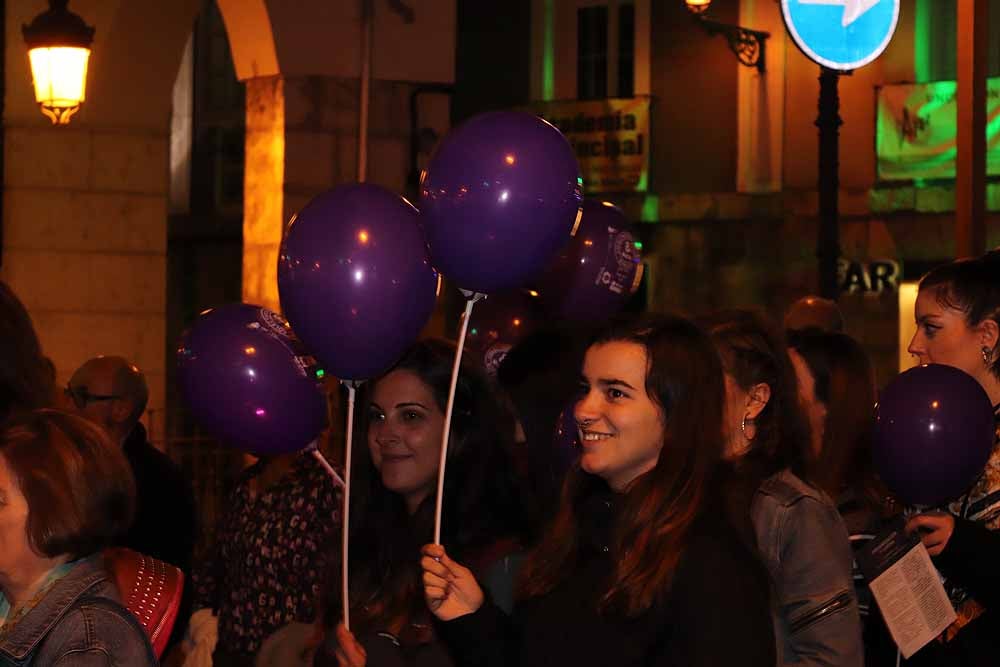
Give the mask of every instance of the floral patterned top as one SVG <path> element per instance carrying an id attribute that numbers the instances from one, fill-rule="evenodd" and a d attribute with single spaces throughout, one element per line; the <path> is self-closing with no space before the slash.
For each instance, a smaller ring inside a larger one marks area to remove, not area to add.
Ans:
<path id="1" fill-rule="evenodd" d="M 210 558 L 194 570 L 193 581 L 195 609 L 212 608 L 218 616 L 218 648 L 233 654 L 254 655 L 268 636 L 290 622 L 312 622 L 316 615 L 316 601 L 330 554 L 337 553 L 332 547 L 339 530 L 342 509 L 341 490 L 308 451 L 296 458 L 288 473 L 255 497 L 251 492 L 251 480 L 262 472 L 263 463 L 256 464 L 245 471 L 230 499 L 228 509 L 216 531 L 216 547 Z"/>

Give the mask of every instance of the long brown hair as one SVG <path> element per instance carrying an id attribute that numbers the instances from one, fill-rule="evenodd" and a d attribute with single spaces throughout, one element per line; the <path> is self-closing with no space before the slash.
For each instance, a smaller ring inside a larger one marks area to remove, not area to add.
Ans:
<path id="1" fill-rule="evenodd" d="M 647 610 L 669 591 L 677 564 L 685 548 L 691 526 L 699 515 L 710 477 L 721 456 L 723 444 L 721 428 L 724 388 L 719 358 L 708 336 L 692 323 L 677 317 L 664 316 L 615 324 L 595 337 L 590 347 L 617 341 L 641 345 L 647 353 L 646 393 L 663 412 L 664 445 L 655 467 L 632 482 L 622 496 L 623 506 L 614 530 L 615 568 L 609 587 L 600 601 L 600 608 L 632 618 Z M 578 469 L 573 471 L 565 482 L 561 505 L 552 526 L 541 543 L 532 551 L 519 577 L 518 594 L 522 599 L 544 595 L 564 581 L 578 556 L 582 505 L 601 480 Z"/>
<path id="2" fill-rule="evenodd" d="M 872 458 L 872 441 L 874 425 L 875 375 L 870 359 L 862 346 L 850 336 L 812 328 L 788 333 L 788 345 L 801 356 L 813 378 L 816 397 L 826 408 L 821 449 L 814 463 L 811 476 L 815 484 L 835 499 L 847 490 L 854 490 L 860 499 L 874 505 L 879 503 L 883 494 L 877 484 Z"/>
<path id="3" fill-rule="evenodd" d="M 24 306 L 6 283 L 0 280 L 0 339 L 3 343 L 0 347 L 0 419 L 4 418 L 14 409 L 34 409 L 48 406 L 52 403 L 54 374 L 49 361 L 44 357 L 30 317 Z"/>
<path id="4" fill-rule="evenodd" d="M 385 631 L 400 626 L 400 640 L 405 644 L 423 643 L 431 638 L 427 633 L 409 626 L 414 620 L 426 614 L 419 563 L 419 547 L 431 541 L 433 534 L 435 496 L 429 496 L 411 517 L 407 512 L 402 497 L 384 487 L 366 442 L 370 418 L 365 409 L 357 435 L 353 471 L 356 496 L 352 497 L 350 579 L 353 631 Z M 454 556 L 467 562 L 489 552 L 499 540 L 518 538 L 524 519 L 510 459 L 511 419 L 498 402 L 486 377 L 467 356 L 462 361 L 456 392 L 444 493 L 443 542 Z M 387 374 L 401 369 L 412 373 L 430 388 L 438 408 L 444 413 L 456 348 L 452 343 L 436 338 L 416 342 Z M 325 582 L 321 605 L 328 628 L 340 620 L 339 557 Z M 362 395 L 362 406 L 368 403 L 367 393 Z M 381 378 L 372 381 L 371 391 Z"/>

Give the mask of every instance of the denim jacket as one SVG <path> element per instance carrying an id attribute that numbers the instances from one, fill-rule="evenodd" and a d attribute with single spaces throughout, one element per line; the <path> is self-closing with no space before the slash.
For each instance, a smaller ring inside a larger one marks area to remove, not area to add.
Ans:
<path id="1" fill-rule="evenodd" d="M 824 494 L 808 485 L 787 469 L 766 479 L 754 495 L 751 512 L 759 548 L 772 577 L 776 597 L 775 626 L 780 665 L 795 665 L 801 667 L 862 667 L 864 659 L 860 620 L 852 579 L 852 554 L 846 528 L 832 501 Z"/>
<path id="2" fill-rule="evenodd" d="M 102 559 L 98 557 L 85 560 L 56 582 L 38 603 L 0 641 L 0 667 L 52 666 L 97 667 L 156 667 L 157 660 L 144 630 L 131 613 L 120 604 L 117 589 L 104 569 Z"/>

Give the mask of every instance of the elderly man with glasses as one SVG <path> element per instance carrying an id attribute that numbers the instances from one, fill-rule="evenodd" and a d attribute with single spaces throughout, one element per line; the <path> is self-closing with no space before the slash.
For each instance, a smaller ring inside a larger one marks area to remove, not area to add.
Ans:
<path id="1" fill-rule="evenodd" d="M 103 356 L 86 361 L 73 375 L 64 391 L 77 413 L 106 430 L 114 442 L 121 444 L 136 481 L 136 513 L 132 526 L 119 541 L 120 545 L 176 565 L 188 576 L 197 534 L 196 508 L 192 486 L 179 467 L 165 454 L 148 442 L 146 430 L 140 420 L 148 400 L 148 387 L 143 373 L 126 359 L 114 356 Z M 181 637 L 183 623 L 177 623 L 173 637 Z M 177 618 L 187 618 L 186 609 Z"/>

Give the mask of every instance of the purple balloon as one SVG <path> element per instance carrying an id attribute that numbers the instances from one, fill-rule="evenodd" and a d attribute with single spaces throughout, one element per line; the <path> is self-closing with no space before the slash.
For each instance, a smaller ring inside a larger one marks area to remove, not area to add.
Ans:
<path id="1" fill-rule="evenodd" d="M 182 395 L 197 422 L 207 431 L 228 444 L 256 455 L 273 455 L 298 451 L 313 441 L 327 424 L 326 400 L 317 377 L 322 375 L 282 317 L 261 307 L 244 304 L 232 304 L 203 312 L 181 338 L 177 352 L 179 383 Z"/>
<path id="2" fill-rule="evenodd" d="M 553 125 L 531 114 L 519 112 L 494 112 L 478 115 L 449 132 L 432 157 L 421 184 L 421 219 L 428 237 L 433 265 L 462 289 L 486 294 L 521 286 L 543 269 L 555 252 L 566 242 L 578 215 L 582 198 L 582 182 L 574 152 L 567 140 Z"/>
<path id="3" fill-rule="evenodd" d="M 932 364 L 913 368 L 897 376 L 885 389 L 876 408 L 874 459 L 878 472 L 888 488 L 905 504 L 932 506 L 957 498 L 967 491 L 984 469 L 994 445 L 994 414 L 988 395 L 978 381 L 959 369 L 946 365 Z"/>
<path id="4" fill-rule="evenodd" d="M 513 290 L 491 295 L 474 305 L 466 340 L 466 347 L 475 358 L 481 359 L 485 368 L 491 375 L 495 373 L 507 352 L 525 335 L 532 330 L 538 321 L 537 306 L 532 297 L 518 290 Z"/>
<path id="5" fill-rule="evenodd" d="M 588 199 L 584 201 L 582 217 L 576 232 L 565 247 L 560 250 L 539 281 L 539 291 L 548 311 L 559 318 L 586 321 L 606 319 L 619 311 L 637 288 L 642 278 L 641 252 L 630 224 L 622 211 L 610 203 Z"/>
<path id="6" fill-rule="evenodd" d="M 428 321 L 436 301 L 438 277 L 430 262 L 417 211 L 403 198 L 373 184 L 354 184 L 339 187 L 316 197 L 292 220 L 281 249 L 278 268 L 278 283 L 281 306 L 297 334 L 333 376 L 347 380 L 363 380 L 377 376 L 391 366 L 417 337 Z"/>

